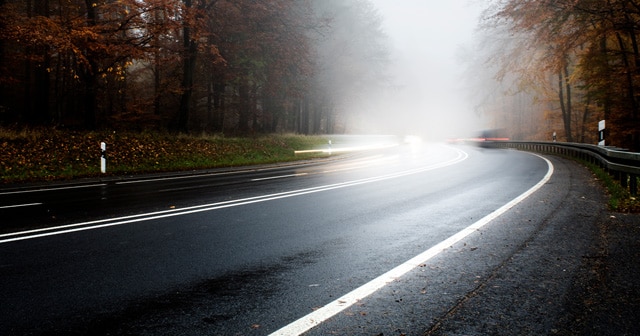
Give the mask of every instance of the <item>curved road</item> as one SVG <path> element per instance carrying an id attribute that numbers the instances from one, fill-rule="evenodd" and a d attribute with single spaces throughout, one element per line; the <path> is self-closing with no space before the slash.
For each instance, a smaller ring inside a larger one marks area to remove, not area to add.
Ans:
<path id="1" fill-rule="evenodd" d="M 309 164 L 183 176 L 92 183 L 55 189 L 0 190 L 0 215 L 3 220 L 0 243 L 0 334 L 95 335 L 206 335 L 327 334 L 421 334 L 434 326 L 476 288 L 477 283 L 514 255 L 540 226 L 501 228 L 498 240 L 483 241 L 483 232 L 492 232 L 499 222 L 509 219 L 519 223 L 524 212 L 530 218 L 549 216 L 556 208 L 534 203 L 535 209 L 513 201 L 535 186 L 542 187 L 553 170 L 551 162 L 529 153 L 435 145 L 403 146 L 341 160 Z M 459 246 L 474 252 L 488 245 L 488 257 L 479 261 L 454 255 L 451 268 L 461 267 L 472 276 L 452 279 L 447 270 L 449 258 L 439 252 Z M 416 308 L 432 312 L 433 317 L 416 321 Z M 385 300 L 376 303 L 381 293 L 394 298 L 395 309 Z M 428 294 L 434 296 L 418 304 L 410 302 Z M 446 240 L 460 232 L 465 233 L 454 240 Z M 385 274 L 400 266 L 399 273 Z"/>

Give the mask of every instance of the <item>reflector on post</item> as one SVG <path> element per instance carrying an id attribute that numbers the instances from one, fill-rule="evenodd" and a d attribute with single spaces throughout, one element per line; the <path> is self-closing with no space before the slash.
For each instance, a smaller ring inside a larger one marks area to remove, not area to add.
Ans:
<path id="1" fill-rule="evenodd" d="M 598 124 L 598 145 L 601 146 L 605 146 L 605 120 L 601 120 Z"/>

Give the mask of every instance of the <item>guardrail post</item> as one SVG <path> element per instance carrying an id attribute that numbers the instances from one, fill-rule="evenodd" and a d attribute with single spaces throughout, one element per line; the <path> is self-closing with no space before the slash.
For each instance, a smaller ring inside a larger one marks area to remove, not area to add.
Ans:
<path id="1" fill-rule="evenodd" d="M 629 177 L 627 173 L 621 172 L 620 175 L 620 183 L 622 187 L 626 189 L 628 187 L 628 183 Z"/>
<path id="2" fill-rule="evenodd" d="M 633 196 L 637 196 L 637 184 L 638 176 L 633 174 L 630 174 L 630 179 L 629 184 L 630 194 Z"/>

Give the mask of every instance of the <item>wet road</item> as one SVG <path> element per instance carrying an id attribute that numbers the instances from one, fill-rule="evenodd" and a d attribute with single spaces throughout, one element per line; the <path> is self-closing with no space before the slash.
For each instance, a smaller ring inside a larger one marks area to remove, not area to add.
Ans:
<path id="1" fill-rule="evenodd" d="M 359 297 L 351 307 L 343 295 L 367 286 L 375 279 L 495 212 L 540 182 L 549 172 L 549 162 L 528 153 L 426 144 L 420 147 L 403 146 L 342 160 L 294 166 L 136 180 L 108 181 L 66 186 L 60 189 L 0 190 L 0 215 L 2 219 L 0 242 L 0 334 L 95 335 L 221 335 L 270 334 L 330 305 L 344 306 L 338 316 L 368 315 L 358 310 Z M 355 334 L 352 323 L 326 315 L 329 320 L 309 332 Z M 445 293 L 431 304 L 445 313 L 456 301 Z M 430 283 L 446 281 L 447 275 L 435 274 Z M 367 308 L 366 312 L 384 311 L 388 304 Z M 480 274 L 486 265 L 476 264 L 469 266 Z M 417 264 L 409 272 L 426 268 L 426 264 Z M 491 242 L 499 255 L 501 242 Z M 293 334 L 307 329 L 283 329 Z M 416 319 L 411 314 L 394 318 Z M 402 284 L 401 278 L 389 286 Z M 412 323 L 399 321 L 405 327 Z"/>

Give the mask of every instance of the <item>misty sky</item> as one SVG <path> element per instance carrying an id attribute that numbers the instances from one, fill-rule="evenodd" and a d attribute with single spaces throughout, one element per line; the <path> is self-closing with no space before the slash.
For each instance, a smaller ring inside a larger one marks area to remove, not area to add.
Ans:
<path id="1" fill-rule="evenodd" d="M 405 132 L 426 133 L 440 137 L 462 136 L 465 131 L 476 130 L 483 128 L 471 105 L 467 102 L 459 56 L 462 49 L 472 50 L 474 36 L 481 12 L 487 1 L 469 0 L 371 0 L 384 20 L 383 29 L 389 37 L 393 50 L 393 63 L 391 73 L 394 82 L 400 86 L 395 92 L 397 98 L 378 103 L 379 108 L 385 110 L 394 109 L 392 114 L 396 117 L 401 116 L 405 123 L 395 126 Z M 397 123 L 388 119 L 386 123 Z"/>

